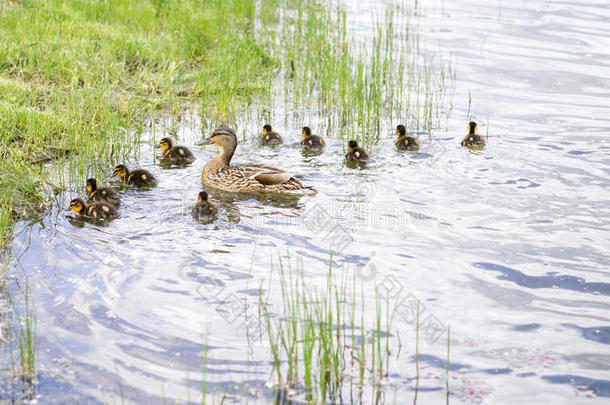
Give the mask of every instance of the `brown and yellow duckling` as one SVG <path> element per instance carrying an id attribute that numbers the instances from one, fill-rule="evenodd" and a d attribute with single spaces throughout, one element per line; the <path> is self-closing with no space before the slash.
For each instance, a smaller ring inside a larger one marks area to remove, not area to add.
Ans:
<path id="1" fill-rule="evenodd" d="M 324 139 L 317 135 L 312 135 L 310 128 L 306 126 L 302 128 L 302 138 L 301 145 L 305 148 L 303 149 L 318 150 L 324 148 L 325 144 Z"/>
<path id="2" fill-rule="evenodd" d="M 272 146 L 279 145 L 283 143 L 281 136 L 277 132 L 273 131 L 271 125 L 267 124 L 263 126 L 263 134 L 260 141 L 262 145 L 268 146 Z"/>
<path id="3" fill-rule="evenodd" d="M 105 220 L 117 218 L 118 214 L 114 206 L 106 202 L 101 201 L 99 202 L 94 202 L 87 205 L 82 199 L 76 198 L 71 201 L 69 207 L 71 210 L 75 211 L 78 216 L 84 216 L 99 219 Z"/>
<path id="4" fill-rule="evenodd" d="M 365 162 L 369 161 L 369 156 L 367 152 L 363 148 L 359 147 L 357 141 L 351 139 L 348 143 L 348 151 L 345 156 L 346 160 L 353 162 L 357 161 L 361 162 Z"/>
<path id="5" fill-rule="evenodd" d="M 122 164 L 116 166 L 113 171 L 114 175 L 120 178 L 123 183 L 126 184 L 138 187 L 151 186 L 156 184 L 156 179 L 149 171 L 142 169 L 135 169 L 130 172 L 126 166 Z"/>
<path id="6" fill-rule="evenodd" d="M 415 151 L 419 150 L 420 146 L 419 142 L 417 138 L 411 136 L 407 136 L 405 126 L 401 124 L 397 126 L 396 131 L 397 138 L 395 144 L 398 149 L 403 150 Z"/>
<path id="7" fill-rule="evenodd" d="M 204 166 L 201 177 L 203 184 L 226 191 L 235 192 L 255 192 L 298 193 L 302 190 L 312 191 L 311 187 L 304 186 L 298 179 L 303 176 L 292 172 L 287 172 L 274 167 L 256 163 L 250 163 L 235 165 L 229 165 L 237 146 L 237 138 L 234 131 L 226 126 L 215 130 L 210 137 L 204 143 L 205 145 L 214 144 L 221 148 L 220 154 L 212 159 Z"/>
<path id="8" fill-rule="evenodd" d="M 120 206 L 120 198 L 118 193 L 113 190 L 109 188 L 97 188 L 97 182 L 95 178 L 90 178 L 86 180 L 86 189 L 89 200 L 96 202 L 106 202 L 116 207 Z"/>
<path id="9" fill-rule="evenodd" d="M 184 146 L 173 146 L 171 138 L 164 138 L 160 140 L 159 146 L 162 150 L 162 156 L 173 163 L 188 163 L 192 162 L 196 159 L 190 149 Z"/>
<path id="10" fill-rule="evenodd" d="M 218 212 L 217 207 L 212 204 L 209 200 L 208 192 L 201 191 L 198 196 L 198 202 L 193 206 L 192 211 L 193 215 L 198 219 L 203 220 L 209 220 L 213 218 Z"/>
<path id="11" fill-rule="evenodd" d="M 476 134 L 477 126 L 476 122 L 472 121 L 468 124 L 469 134 L 461 141 L 461 146 L 467 147 L 470 149 L 474 149 L 479 150 L 484 149 L 485 145 L 485 140 L 483 137 Z"/>

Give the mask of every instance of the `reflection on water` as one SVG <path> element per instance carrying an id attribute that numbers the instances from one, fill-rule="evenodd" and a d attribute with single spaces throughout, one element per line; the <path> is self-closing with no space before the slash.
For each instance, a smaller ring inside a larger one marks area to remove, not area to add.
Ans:
<path id="1" fill-rule="evenodd" d="M 607 266 L 610 261 L 610 161 L 608 157 L 610 90 L 610 8 L 602 1 L 517 2 L 464 0 L 457 2 L 437 1 L 422 7 L 418 20 L 420 32 L 436 40 L 425 43 L 454 58 L 457 74 L 453 111 L 447 127 L 420 138 L 420 153 L 397 153 L 392 134 L 371 149 L 372 160 L 364 167 L 344 166 L 342 143 L 330 138 L 323 154 L 301 154 L 298 127 L 280 107 L 274 110 L 273 125 L 286 141 L 280 148 L 260 148 L 258 123 L 242 121 L 239 130 L 248 136 L 237 148 L 234 162 L 257 161 L 307 174 L 305 181 L 319 193 L 297 199 L 221 193 L 209 189 L 212 201 L 220 207 L 217 221 L 206 225 L 193 221 L 189 213 L 200 189 L 200 170 L 216 149 L 196 146 L 202 130 L 195 114 L 177 129 L 180 144 L 191 146 L 198 160 L 184 167 L 165 167 L 153 158 L 153 133 L 142 147 L 141 159 L 125 163 L 150 170 L 160 181 L 152 190 L 122 189 L 121 217 L 105 226 L 74 220 L 65 207 L 82 186 L 61 195 L 54 209 L 38 223 L 19 225 L 12 249 L 14 260 L 7 270 L 8 284 L 17 291 L 27 275 L 37 313 L 39 393 L 45 401 L 103 403 L 121 400 L 146 403 L 200 401 L 201 382 L 228 402 L 267 403 L 275 395 L 268 387 L 271 356 L 264 340 L 256 339 L 258 294 L 272 301 L 278 298 L 278 283 L 269 277 L 280 256 L 286 261 L 301 261 L 308 283 L 324 286 L 332 248 L 337 269 L 353 268 L 365 287 L 367 301 L 381 288 L 393 297 L 397 308 L 394 323 L 402 343 L 400 361 L 395 363 L 387 397 L 403 404 L 412 397 L 415 384 L 415 330 L 409 304 L 419 300 L 428 327 L 438 325 L 441 338 L 420 340 L 418 400 L 422 403 L 444 401 L 446 344 L 446 327 L 451 325 L 450 386 L 453 401 L 496 403 L 585 403 L 605 403 L 610 395 L 609 285 Z M 458 146 L 466 130 L 469 91 L 472 96 L 471 110 L 483 133 L 489 131 L 488 146 L 484 152 L 470 152 Z M 355 36 L 371 30 L 370 14 L 380 7 L 376 2 L 347 3 Z M 391 134 L 395 123 L 387 122 L 384 133 Z M 0 399 L 9 399 L 2 384 Z"/>

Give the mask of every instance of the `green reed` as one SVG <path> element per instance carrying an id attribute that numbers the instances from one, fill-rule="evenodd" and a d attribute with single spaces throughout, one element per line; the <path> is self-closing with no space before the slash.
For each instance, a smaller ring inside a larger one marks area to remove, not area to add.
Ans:
<path id="1" fill-rule="evenodd" d="M 444 61 L 435 53 L 422 49 L 412 13 L 414 9 L 408 6 L 387 5 L 381 15 L 375 17 L 372 37 L 358 40 L 348 34 L 348 17 L 340 5 L 322 6 L 317 0 L 284 0 L 272 2 L 276 7 L 279 2 L 277 25 L 263 28 L 264 34 L 272 44 L 273 56 L 282 62 L 282 71 L 285 79 L 284 98 L 287 110 L 301 110 L 292 117 L 301 124 L 313 119 L 319 123 L 321 132 L 345 140 L 353 138 L 367 145 L 374 143 L 389 129 L 402 122 L 411 130 L 424 130 L 429 132 L 440 125 L 446 102 L 447 80 L 454 76 L 451 64 Z M 263 1 L 263 9 L 270 10 L 272 6 Z"/>
<path id="2" fill-rule="evenodd" d="M 24 398 L 32 398 L 34 393 L 33 388 L 37 372 L 36 365 L 37 345 L 36 322 L 36 314 L 31 302 L 29 287 L 29 283 L 26 281 L 24 293 L 24 298 L 23 305 L 18 305 L 5 287 L 2 292 L 7 296 L 6 302 L 7 306 L 6 311 L 7 338 L 9 342 L 10 359 L 12 366 L 12 385 L 17 384 L 19 388 L 14 389 L 21 391 Z M 15 351 L 15 342 L 17 347 Z"/>
<path id="3" fill-rule="evenodd" d="M 331 257 L 326 286 L 321 289 L 306 286 L 301 263 L 297 261 L 297 271 L 286 267 L 281 259 L 277 269 L 282 297 L 279 309 L 260 298 L 260 302 L 268 343 L 273 359 L 272 364 L 278 391 L 296 390 L 299 397 L 310 403 L 341 402 L 344 395 L 356 393 L 360 395 L 367 390 L 375 391 L 379 385 L 375 383 L 388 377 L 391 337 L 391 317 L 387 312 L 390 304 L 378 298 L 376 310 L 372 320 L 366 319 L 363 298 L 358 305 L 355 300 L 355 278 L 349 278 L 350 272 L 343 272 L 339 279 L 333 269 Z"/>

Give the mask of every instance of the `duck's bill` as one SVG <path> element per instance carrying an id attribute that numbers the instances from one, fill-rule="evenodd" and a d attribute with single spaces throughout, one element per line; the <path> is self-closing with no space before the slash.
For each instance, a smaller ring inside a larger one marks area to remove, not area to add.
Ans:
<path id="1" fill-rule="evenodd" d="M 211 139 L 212 138 L 210 138 L 203 140 L 204 141 L 200 144 L 203 145 L 209 145 L 213 143 Z"/>

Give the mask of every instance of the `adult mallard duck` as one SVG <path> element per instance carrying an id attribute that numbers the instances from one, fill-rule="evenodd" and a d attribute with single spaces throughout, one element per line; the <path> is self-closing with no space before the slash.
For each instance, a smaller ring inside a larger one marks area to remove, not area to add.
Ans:
<path id="1" fill-rule="evenodd" d="M 118 214 L 114 206 L 105 202 L 94 202 L 88 205 L 80 198 L 76 198 L 71 201 L 69 207 L 71 210 L 75 211 L 78 216 L 85 216 L 103 220 L 112 219 L 118 217 Z"/>
<path id="2" fill-rule="evenodd" d="M 283 143 L 281 136 L 276 132 L 273 131 L 271 125 L 267 124 L 263 126 L 263 134 L 260 141 L 262 145 L 266 145 L 271 146 L 279 145 Z"/>
<path id="3" fill-rule="evenodd" d="M 138 187 L 151 186 L 156 184 L 156 179 L 149 171 L 142 169 L 135 169 L 130 172 L 126 165 L 121 164 L 114 167 L 113 174 L 121 179 L 122 182 L 126 184 Z"/>
<path id="4" fill-rule="evenodd" d="M 109 188 L 97 188 L 97 182 L 95 178 L 90 178 L 86 180 L 86 189 L 89 200 L 96 202 L 106 202 L 116 207 L 120 206 L 120 198 L 118 193 L 113 190 Z"/>
<path id="5" fill-rule="evenodd" d="M 302 138 L 301 144 L 304 149 L 315 150 L 319 150 L 324 148 L 325 144 L 324 139 L 317 135 L 312 135 L 310 128 L 306 126 L 302 128 Z"/>
<path id="6" fill-rule="evenodd" d="M 198 196 L 198 202 L 193 206 L 192 211 L 193 215 L 198 219 L 203 220 L 207 220 L 211 219 L 216 215 L 218 211 L 216 207 L 209 201 L 209 197 L 207 192 L 201 191 Z"/>
<path id="7" fill-rule="evenodd" d="M 357 141 L 351 139 L 348 143 L 348 151 L 345 156 L 346 160 L 354 162 L 355 161 L 366 162 L 369 160 L 369 156 L 367 152 L 363 148 L 359 147 Z"/>
<path id="8" fill-rule="evenodd" d="M 411 136 L 407 136 L 406 129 L 404 125 L 398 125 L 396 129 L 396 133 L 397 137 L 395 144 L 398 149 L 403 150 L 415 151 L 419 150 L 420 145 L 418 139 Z"/>
<path id="9" fill-rule="evenodd" d="M 215 129 L 208 140 L 204 141 L 204 145 L 215 144 L 221 148 L 220 154 L 212 159 L 204 166 L 201 177 L 203 184 L 226 191 L 239 192 L 260 192 L 293 193 L 303 190 L 312 190 L 311 187 L 304 186 L 298 179 L 304 176 L 292 172 L 288 172 L 263 164 L 249 163 L 230 166 L 230 162 L 237 146 L 237 138 L 234 131 L 227 127 Z"/>
<path id="10" fill-rule="evenodd" d="M 477 126 L 476 122 L 471 121 L 468 125 L 469 132 L 467 136 L 462 140 L 461 145 L 469 148 L 470 149 L 474 149 L 479 150 L 484 149 L 485 145 L 485 140 L 483 137 L 476 134 Z"/>
<path id="11" fill-rule="evenodd" d="M 172 140 L 169 138 L 164 138 L 160 140 L 159 146 L 162 150 L 162 156 L 166 159 L 173 163 L 188 163 L 192 162 L 196 159 L 190 149 L 184 146 L 173 146 Z"/>

